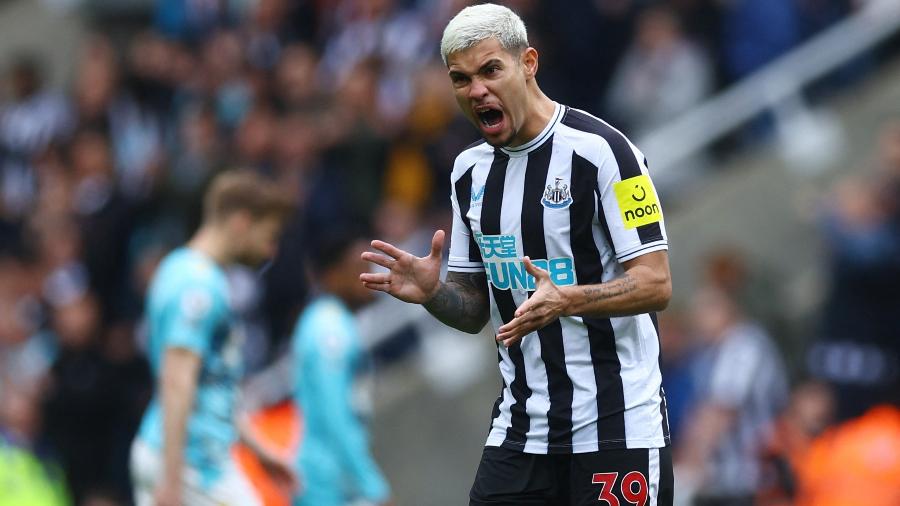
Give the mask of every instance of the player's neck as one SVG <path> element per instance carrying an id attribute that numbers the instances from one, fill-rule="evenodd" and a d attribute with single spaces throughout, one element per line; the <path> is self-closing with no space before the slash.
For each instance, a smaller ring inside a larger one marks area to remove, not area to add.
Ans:
<path id="1" fill-rule="evenodd" d="M 225 234 L 219 229 L 209 224 L 202 226 L 187 244 L 188 247 L 208 257 L 221 266 L 226 266 L 232 262 L 228 246 L 228 240 Z"/>
<path id="2" fill-rule="evenodd" d="M 556 108 L 556 103 L 548 97 L 535 85 L 530 91 L 530 105 L 526 123 L 522 127 L 515 141 L 508 147 L 512 148 L 526 144 L 536 138 L 544 129 L 552 119 Z"/>

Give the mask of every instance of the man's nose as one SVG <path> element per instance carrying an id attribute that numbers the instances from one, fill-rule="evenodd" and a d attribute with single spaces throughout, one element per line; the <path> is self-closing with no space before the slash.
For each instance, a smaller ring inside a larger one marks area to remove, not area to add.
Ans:
<path id="1" fill-rule="evenodd" d="M 481 80 L 477 79 L 473 79 L 470 85 L 469 90 L 469 98 L 475 99 L 479 99 L 483 98 L 487 96 L 489 92 L 487 88 Z"/>

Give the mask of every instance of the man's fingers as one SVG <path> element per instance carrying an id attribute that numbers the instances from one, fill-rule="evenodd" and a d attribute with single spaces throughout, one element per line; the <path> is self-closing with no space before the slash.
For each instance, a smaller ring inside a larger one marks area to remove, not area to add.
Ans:
<path id="1" fill-rule="evenodd" d="M 378 240 L 373 240 L 370 245 L 375 249 L 380 251 L 396 259 L 407 253 L 391 244 Z"/>
<path id="2" fill-rule="evenodd" d="M 525 336 L 518 336 L 514 337 L 499 341 L 503 344 L 503 346 L 507 348 L 508 348 L 521 341 L 521 339 Z"/>
<path id="3" fill-rule="evenodd" d="M 441 254 L 442 254 L 445 235 L 444 230 L 437 230 L 433 236 L 432 240 L 431 245 L 430 257 L 435 257 L 440 258 Z"/>
<path id="4" fill-rule="evenodd" d="M 533 309 L 515 318 L 499 328 L 496 336 L 496 340 L 502 343 L 507 347 L 522 339 L 523 337 L 544 327 L 552 321 L 547 317 L 546 312 L 539 309 Z"/>
<path id="5" fill-rule="evenodd" d="M 497 335 L 497 341 L 504 345 L 504 347 L 508 348 L 519 342 L 532 331 L 524 328 L 516 331 L 501 335 Z"/>
<path id="6" fill-rule="evenodd" d="M 518 318 L 532 310 L 533 307 L 536 303 L 536 297 L 531 297 L 518 307 L 514 314 L 514 318 Z"/>
<path id="7" fill-rule="evenodd" d="M 540 268 L 535 265 L 527 255 L 523 259 L 524 264 L 527 272 L 536 278 L 537 281 L 543 278 L 549 278 L 549 274 L 547 271 Z"/>
<path id="8" fill-rule="evenodd" d="M 390 258 L 376 253 L 367 251 L 361 254 L 361 258 L 366 261 L 370 262 L 390 270 L 396 262 L 396 260 Z"/>
<path id="9" fill-rule="evenodd" d="M 391 285 L 388 283 L 375 283 L 363 282 L 364 286 L 369 289 L 383 292 L 390 293 Z"/>
<path id="10" fill-rule="evenodd" d="M 385 273 L 361 273 L 359 277 L 360 281 L 366 283 L 389 284 L 391 277 L 391 273 Z"/>
<path id="11" fill-rule="evenodd" d="M 498 333 L 502 334 L 513 331 L 527 324 L 538 318 L 535 311 L 528 310 L 519 315 L 517 315 L 510 321 L 498 328 Z"/>
<path id="12" fill-rule="evenodd" d="M 507 339 L 514 336 L 524 336 L 538 328 L 539 323 L 533 315 L 532 313 L 526 313 L 524 316 L 515 318 L 498 329 L 497 340 L 499 341 Z"/>

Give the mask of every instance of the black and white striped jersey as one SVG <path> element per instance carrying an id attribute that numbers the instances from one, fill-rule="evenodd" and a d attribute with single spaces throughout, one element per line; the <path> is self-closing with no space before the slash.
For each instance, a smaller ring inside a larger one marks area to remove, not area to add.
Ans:
<path id="1" fill-rule="evenodd" d="M 495 148 L 483 142 L 470 146 L 457 157 L 452 174 L 452 203 L 454 214 L 448 270 L 462 272 L 487 272 L 494 330 L 512 319 L 515 309 L 533 293 L 536 281 L 524 270 L 523 256 L 549 272 L 556 285 L 597 284 L 623 275 L 622 262 L 650 252 L 668 249 L 662 213 L 643 155 L 625 136 L 604 122 L 584 112 L 557 104 L 552 120 L 534 140 L 516 148 Z M 659 364 L 659 341 L 655 313 L 609 318 L 563 317 L 511 347 L 497 346 L 503 389 L 494 406 L 491 428 L 486 444 L 532 453 L 580 453 L 609 448 L 658 448 L 668 445 L 669 438 Z"/>

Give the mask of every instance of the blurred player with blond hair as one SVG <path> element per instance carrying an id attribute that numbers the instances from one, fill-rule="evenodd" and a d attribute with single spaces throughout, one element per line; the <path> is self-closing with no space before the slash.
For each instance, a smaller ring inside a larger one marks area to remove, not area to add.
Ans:
<path id="1" fill-rule="evenodd" d="M 250 171 L 230 171 L 216 177 L 205 195 L 203 224 L 186 246 L 176 249 L 163 259 L 150 286 L 146 306 L 146 317 L 149 331 L 148 353 L 158 386 L 132 447 L 131 464 L 137 506 L 225 505 L 250 506 L 260 503 L 249 482 L 241 473 L 231 457 L 231 446 L 240 438 L 255 452 L 267 470 L 287 486 L 293 486 L 294 477 L 288 461 L 260 445 L 236 420 L 237 390 L 242 374 L 242 327 L 230 309 L 228 284 L 224 269 L 234 264 L 259 265 L 273 256 L 283 223 L 290 209 L 289 201 L 272 183 Z"/>

